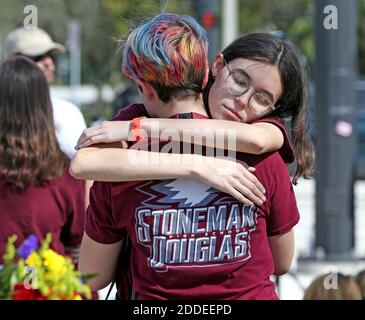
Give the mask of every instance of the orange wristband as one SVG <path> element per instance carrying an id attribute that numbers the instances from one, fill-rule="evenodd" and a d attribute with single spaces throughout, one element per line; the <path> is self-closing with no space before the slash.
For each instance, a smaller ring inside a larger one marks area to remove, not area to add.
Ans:
<path id="1" fill-rule="evenodd" d="M 144 117 L 139 117 L 133 119 L 130 124 L 130 131 L 137 142 L 144 140 L 144 137 L 141 130 L 141 125 L 140 123 L 141 119 L 144 119 Z"/>

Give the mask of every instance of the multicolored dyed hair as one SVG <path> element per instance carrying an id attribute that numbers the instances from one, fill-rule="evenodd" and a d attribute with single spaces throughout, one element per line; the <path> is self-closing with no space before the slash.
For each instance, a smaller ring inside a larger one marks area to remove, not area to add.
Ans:
<path id="1" fill-rule="evenodd" d="M 151 20 L 132 31 L 122 48 L 123 52 L 123 57 L 122 70 L 124 74 L 134 80 L 141 80 L 150 84 L 156 91 L 163 102 L 167 102 L 173 97 L 181 98 L 189 96 L 196 96 L 202 92 L 208 66 L 207 54 L 208 46 L 207 36 L 205 31 L 201 25 L 193 18 L 189 16 L 164 13 L 156 16 Z"/>

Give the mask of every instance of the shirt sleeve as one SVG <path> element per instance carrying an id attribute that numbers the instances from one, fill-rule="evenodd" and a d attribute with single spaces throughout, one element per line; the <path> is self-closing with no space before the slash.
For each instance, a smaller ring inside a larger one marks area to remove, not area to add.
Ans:
<path id="1" fill-rule="evenodd" d="M 255 121 L 254 123 L 258 123 L 262 122 L 266 123 L 270 123 L 278 127 L 281 131 L 284 139 L 283 146 L 280 148 L 279 153 L 284 161 L 284 162 L 289 164 L 295 161 L 295 154 L 285 125 L 283 120 L 275 118 L 263 118 Z"/>
<path id="2" fill-rule="evenodd" d="M 267 219 L 267 232 L 268 236 L 273 236 L 289 232 L 299 221 L 299 211 L 298 209 L 294 191 L 291 182 L 287 167 L 276 152 L 273 156 L 277 158 L 276 161 L 271 162 L 271 165 L 269 169 L 271 171 L 270 188 L 269 192 L 270 196 L 268 200 L 269 208 L 269 213 Z"/>
<path id="3" fill-rule="evenodd" d="M 81 180 L 77 180 L 70 176 L 67 169 L 65 172 L 66 178 L 64 187 L 67 191 L 67 218 L 66 223 L 62 229 L 61 239 L 65 247 L 76 248 L 80 246 L 83 234 L 84 229 L 85 213 L 85 204 L 86 190 L 85 181 Z"/>
<path id="4" fill-rule="evenodd" d="M 125 229 L 119 227 L 114 218 L 111 195 L 111 188 L 110 183 L 104 182 L 99 182 L 95 181 L 90 191 L 90 204 L 86 212 L 85 225 L 85 231 L 94 241 L 105 244 L 109 244 L 117 242 L 121 240 L 125 237 Z"/>
<path id="5" fill-rule="evenodd" d="M 114 121 L 128 121 L 138 117 L 150 117 L 145 108 L 143 104 L 131 104 L 126 107 L 120 109 L 116 115 L 111 119 Z"/>

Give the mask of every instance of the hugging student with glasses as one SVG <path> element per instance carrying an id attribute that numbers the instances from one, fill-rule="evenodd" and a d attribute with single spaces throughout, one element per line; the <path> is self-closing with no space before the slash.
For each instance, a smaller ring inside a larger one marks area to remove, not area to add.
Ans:
<path id="1" fill-rule="evenodd" d="M 300 177 L 309 178 L 314 164 L 314 148 L 307 131 L 308 91 L 306 73 L 296 46 L 269 33 L 252 33 L 238 38 L 217 55 L 210 69 L 207 85 L 203 93 L 204 103 L 211 120 L 189 119 L 162 119 L 150 118 L 138 119 L 138 124 L 142 132 L 148 135 L 153 130 L 163 131 L 172 128 L 182 133 L 186 129 L 208 128 L 212 130 L 236 130 L 236 151 L 257 154 L 278 150 L 286 164 L 296 160 L 296 171 L 292 181 L 295 185 Z M 245 203 L 253 202 L 260 205 L 265 198 L 262 187 L 252 173 L 252 168 L 241 167 L 241 172 L 237 178 L 218 176 L 217 171 L 208 166 L 203 166 L 197 175 L 190 176 L 213 186 Z M 105 181 L 124 181 L 128 179 L 125 171 L 121 171 L 119 167 L 111 168 L 109 164 L 117 159 L 98 161 L 99 157 L 95 157 L 94 161 L 90 161 L 90 154 L 79 153 L 73 161 L 78 171 L 73 173 L 80 178 L 87 178 Z M 107 121 L 100 125 L 85 130 L 79 140 L 77 148 L 84 148 L 96 143 L 122 141 L 130 139 L 131 121 Z M 165 170 L 176 169 L 176 176 L 181 176 L 183 171 L 179 166 L 172 167 L 161 166 L 157 169 L 145 164 L 142 170 L 135 167 L 140 178 L 157 179 L 165 176 Z M 291 121 L 291 142 L 284 125 L 284 119 Z M 208 146 L 212 143 L 209 139 L 203 139 L 202 143 Z M 184 134 L 179 134 L 171 139 L 184 139 Z M 145 116 L 142 112 L 134 117 Z M 119 164 L 124 162 L 121 154 Z M 134 175 L 132 168 L 128 173 Z M 158 121 L 158 127 L 152 127 Z M 117 150 L 114 156 L 118 157 Z M 99 150 L 101 155 L 104 150 Z"/>
<path id="2" fill-rule="evenodd" d="M 229 73 L 226 79 L 225 83 L 225 87 L 228 92 L 234 96 L 238 98 L 249 93 L 248 101 L 247 106 L 253 112 L 258 115 L 265 115 L 274 110 L 275 106 L 273 100 L 273 96 L 270 92 L 265 90 L 259 91 L 255 91 L 250 84 L 251 78 L 248 72 L 250 71 L 238 68 L 238 69 L 231 70 L 224 58 L 224 62 L 227 68 Z"/>

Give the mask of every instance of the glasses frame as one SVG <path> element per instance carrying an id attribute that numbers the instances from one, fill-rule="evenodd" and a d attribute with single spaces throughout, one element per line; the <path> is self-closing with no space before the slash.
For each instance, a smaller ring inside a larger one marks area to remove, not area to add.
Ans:
<path id="1" fill-rule="evenodd" d="M 248 101 L 248 105 L 249 109 L 257 115 L 264 115 L 269 113 L 275 110 L 278 107 L 272 102 L 267 108 L 268 110 L 264 112 L 258 112 L 251 107 L 251 98 L 255 95 L 261 93 L 256 92 L 251 86 L 247 80 L 247 90 L 240 94 L 235 94 L 230 92 L 227 87 L 227 80 L 233 73 L 225 59 L 226 58 L 223 58 L 225 65 L 226 66 L 229 73 L 225 80 L 225 88 L 229 94 L 230 94 L 236 97 L 240 97 L 244 95 L 249 91 L 251 91 L 251 94 Z"/>

